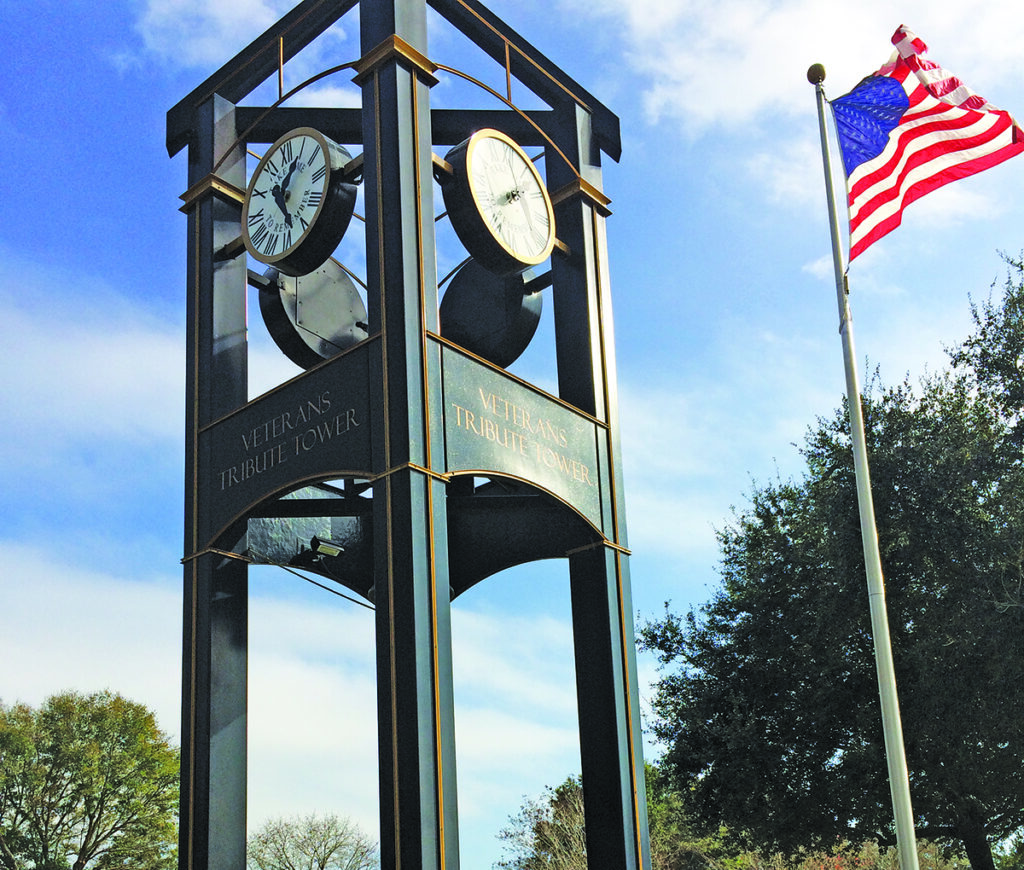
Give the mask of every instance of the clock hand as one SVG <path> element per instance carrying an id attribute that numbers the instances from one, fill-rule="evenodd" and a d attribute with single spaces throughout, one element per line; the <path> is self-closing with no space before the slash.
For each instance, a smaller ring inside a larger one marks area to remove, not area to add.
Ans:
<path id="1" fill-rule="evenodd" d="M 520 195 L 516 198 L 521 204 L 525 217 L 528 231 L 532 234 L 534 229 L 533 222 L 532 210 L 526 196 Z"/>
<path id="2" fill-rule="evenodd" d="M 291 177 L 295 171 L 298 161 L 297 157 L 292 163 L 281 186 L 282 190 L 286 197 Z"/>
<path id="3" fill-rule="evenodd" d="M 292 163 L 280 187 L 275 186 L 275 198 L 284 216 L 285 223 L 290 229 L 293 226 L 292 217 L 287 208 L 288 187 L 292 176 L 296 168 L 298 161 L 297 157 Z"/>
<path id="4" fill-rule="evenodd" d="M 283 215 L 287 218 L 287 210 L 285 202 L 285 192 L 279 184 L 275 184 L 271 191 L 274 201 Z"/>

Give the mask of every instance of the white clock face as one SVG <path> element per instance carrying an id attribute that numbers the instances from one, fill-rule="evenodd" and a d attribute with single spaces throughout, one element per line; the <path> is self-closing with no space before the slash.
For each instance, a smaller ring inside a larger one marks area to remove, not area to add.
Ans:
<path id="1" fill-rule="evenodd" d="M 553 246 L 554 236 L 551 204 L 539 174 L 529 159 L 512 140 L 494 130 L 471 138 L 466 160 L 469 185 L 480 212 L 494 237 L 512 254 L 524 262 L 536 264 L 547 258 Z"/>
<path id="2" fill-rule="evenodd" d="M 288 253 L 298 245 L 314 222 L 323 201 L 329 181 L 328 157 L 325 153 L 323 144 L 311 135 L 299 134 L 280 143 L 265 155 L 250 184 L 246 213 L 243 217 L 249 249 L 259 259 L 269 262 Z"/>

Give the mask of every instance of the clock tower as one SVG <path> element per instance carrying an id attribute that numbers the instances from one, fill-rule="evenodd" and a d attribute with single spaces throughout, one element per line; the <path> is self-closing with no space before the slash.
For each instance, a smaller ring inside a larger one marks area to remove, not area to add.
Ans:
<path id="1" fill-rule="evenodd" d="M 620 155 L 619 120 L 594 97 L 476 0 L 305 0 L 169 111 L 166 125 L 169 154 L 187 149 L 188 317 L 180 866 L 185 870 L 239 870 L 245 865 L 247 609 L 247 568 L 252 563 L 284 564 L 348 587 L 375 607 L 381 863 L 388 870 L 458 870 L 459 854 L 450 613 L 460 594 L 511 567 L 542 559 L 566 560 L 571 598 L 589 865 L 604 870 L 639 870 L 650 867 L 628 564 L 606 233 L 610 201 L 602 191 L 601 159 Z M 251 104 L 316 37 L 358 10 L 358 53 L 265 104 Z M 302 372 L 252 400 L 248 399 L 247 286 L 257 288 L 267 332 Z M 460 34 L 495 73 L 496 87 L 471 75 L 428 46 L 428 15 Z M 534 339 L 544 299 L 550 305 L 553 343 L 546 389 L 510 368 Z M 332 75 L 349 77 L 360 90 L 358 107 L 294 105 L 293 95 Z M 446 77 L 474 95 L 453 107 L 431 100 L 435 86 Z M 361 233 L 354 265 L 339 254 L 355 230 Z M 457 268 L 439 279 L 439 261 L 458 245 Z"/>

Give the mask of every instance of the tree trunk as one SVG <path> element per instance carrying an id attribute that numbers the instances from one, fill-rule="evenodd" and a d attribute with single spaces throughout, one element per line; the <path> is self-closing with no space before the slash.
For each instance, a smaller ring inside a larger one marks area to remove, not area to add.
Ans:
<path id="1" fill-rule="evenodd" d="M 8 846 L 3 836 L 0 836 L 0 866 L 13 870 L 17 870 L 17 862 L 15 857 Z"/>
<path id="2" fill-rule="evenodd" d="M 961 807 L 957 825 L 957 832 L 964 846 L 972 870 L 995 870 L 994 861 L 990 844 L 986 835 L 984 819 L 980 807 L 972 801 L 968 806 Z"/>

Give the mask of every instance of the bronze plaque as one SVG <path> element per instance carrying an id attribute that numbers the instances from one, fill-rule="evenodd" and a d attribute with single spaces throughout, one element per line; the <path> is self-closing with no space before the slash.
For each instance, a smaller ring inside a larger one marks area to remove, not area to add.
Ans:
<path id="1" fill-rule="evenodd" d="M 368 342 L 254 400 L 236 412 L 216 422 L 200 434 L 201 444 L 209 449 L 199 481 L 213 508 L 210 526 L 216 530 L 268 496 L 302 483 L 355 471 L 368 473 L 371 464 L 369 410 Z"/>
<path id="2" fill-rule="evenodd" d="M 444 416 L 447 472 L 492 471 L 534 483 L 566 501 L 600 529 L 601 525 L 599 477 L 597 468 L 599 427 L 593 420 L 551 397 L 531 389 L 518 380 L 487 367 L 448 348 L 443 348 Z"/>

